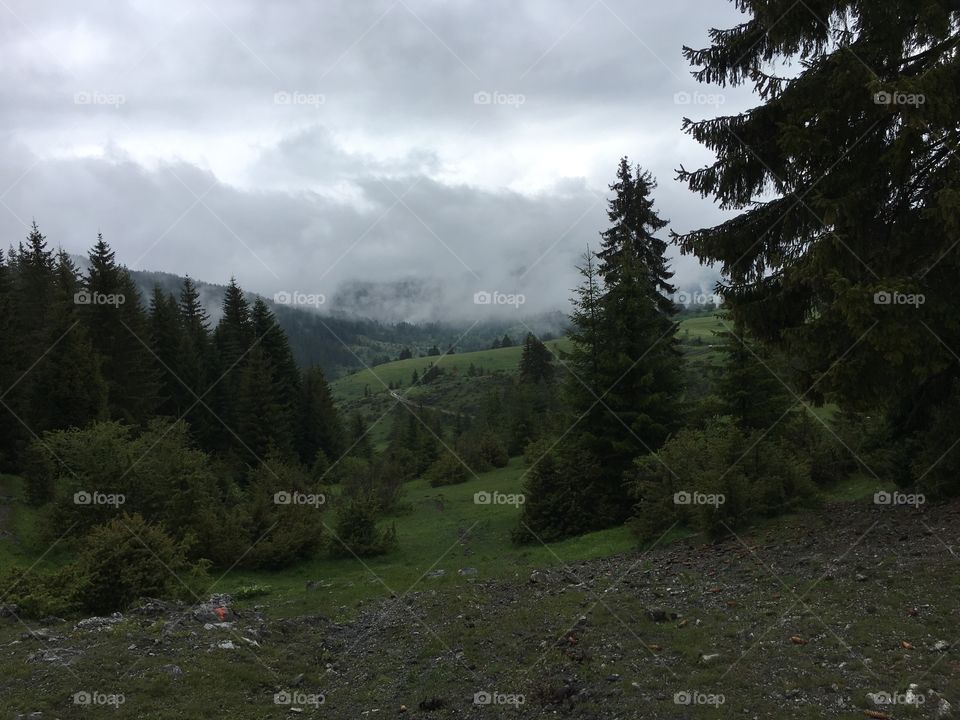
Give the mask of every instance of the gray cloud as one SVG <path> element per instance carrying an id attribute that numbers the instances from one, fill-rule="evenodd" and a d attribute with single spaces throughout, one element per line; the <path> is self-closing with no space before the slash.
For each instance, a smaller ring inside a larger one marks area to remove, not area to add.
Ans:
<path id="1" fill-rule="evenodd" d="M 99 228 L 131 267 L 186 273 L 220 283 L 234 273 L 245 287 L 267 294 L 287 288 L 334 294 L 343 283 L 420 278 L 437 298 L 436 313 L 468 318 L 478 311 L 469 300 L 478 288 L 525 293 L 531 312 L 564 305 L 576 278 L 572 264 L 605 223 L 603 197 L 621 153 L 653 170 L 660 182 L 657 203 L 678 232 L 717 222 L 721 213 L 673 181 L 675 167 L 707 163 L 709 156 L 679 132 L 681 118 L 733 111 L 750 103 L 744 92 L 725 92 L 722 105 L 706 106 L 707 98 L 677 93 L 710 92 L 694 84 L 680 54 L 681 44 L 704 44 L 709 25 L 730 26 L 739 18 L 727 1 L 683 0 L 653 7 L 643 3 L 544 0 L 441 3 L 414 0 L 365 2 L 191 3 L 89 2 L 65 5 L 48 0 L 20 0 L 0 9 L 0 121 L 7 130 L 0 142 L 0 228 L 11 243 L 23 236 L 23 224 L 35 217 L 52 241 L 78 253 L 89 246 Z M 711 275 L 690 258 L 675 258 L 678 280 L 685 285 L 707 282 Z"/>

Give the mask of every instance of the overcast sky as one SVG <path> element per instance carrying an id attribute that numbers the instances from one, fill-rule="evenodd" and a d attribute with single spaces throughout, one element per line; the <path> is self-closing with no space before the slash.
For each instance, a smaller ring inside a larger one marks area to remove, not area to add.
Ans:
<path id="1" fill-rule="evenodd" d="M 681 132 L 681 120 L 732 113 L 754 104 L 747 91 L 711 88 L 695 84 L 681 54 L 681 45 L 706 46 L 709 27 L 730 27 L 742 19 L 728 0 L 675 0 L 659 3 L 624 0 L 360 0 L 102 1 L 4 0 L 0 5 L 0 221 L 5 245 L 20 240 L 34 217 L 52 244 L 83 253 L 101 230 L 122 261 L 134 269 L 163 270 L 223 283 L 234 274 L 244 288 L 267 294 L 283 290 L 332 295 L 346 282 L 424 278 L 438 295 L 435 313 L 468 316 L 476 290 L 525 294 L 528 311 L 564 306 L 576 279 L 576 258 L 605 226 L 605 199 L 620 156 L 626 154 L 652 171 L 659 181 L 656 204 L 677 232 L 714 224 L 724 216 L 674 179 L 676 169 L 710 163 L 710 155 Z M 706 277 L 694 258 L 676 258 L 674 265 L 681 285 Z"/>

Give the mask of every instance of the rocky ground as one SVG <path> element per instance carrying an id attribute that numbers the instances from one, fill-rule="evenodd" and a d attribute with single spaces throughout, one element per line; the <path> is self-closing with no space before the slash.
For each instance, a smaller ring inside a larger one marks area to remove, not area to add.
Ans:
<path id="1" fill-rule="evenodd" d="M 820 514 L 799 515 L 713 545 L 684 540 L 652 551 L 538 570 L 529 576 L 489 578 L 462 567 L 455 583 L 442 586 L 427 576 L 406 595 L 363 602 L 348 622 L 334 623 L 331 610 L 289 618 L 267 598 L 241 603 L 221 594 L 192 607 L 147 600 L 130 612 L 103 619 L 22 621 L 10 607 L 0 609 L 0 717 L 25 718 L 279 718 L 295 716 L 358 718 L 405 716 L 430 718 L 541 717 L 600 718 L 939 718 L 960 717 L 960 556 L 960 503 L 919 509 L 877 506 L 868 500 L 830 505 Z"/>

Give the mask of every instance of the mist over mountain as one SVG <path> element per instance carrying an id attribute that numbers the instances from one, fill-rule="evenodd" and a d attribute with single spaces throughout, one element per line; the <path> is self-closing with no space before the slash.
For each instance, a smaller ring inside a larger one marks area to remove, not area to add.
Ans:
<path id="1" fill-rule="evenodd" d="M 288 304 L 305 294 L 263 296 L 245 290 L 249 300 L 262 296 L 271 308 L 288 337 L 296 362 L 303 367 L 319 365 L 332 377 L 396 359 L 406 347 L 414 356 L 425 355 L 435 346 L 443 351 L 464 352 L 486 349 L 507 335 L 519 344 L 529 332 L 547 339 L 563 335 L 568 325 L 567 315 L 559 310 L 530 314 L 522 308 L 501 308 L 478 304 L 474 319 L 458 319 L 453 313 L 432 315 L 428 310 L 443 290 L 442 283 L 424 283 L 412 279 L 393 283 L 355 283 L 331 300 L 314 305 Z M 178 296 L 185 277 L 161 271 L 129 270 L 145 305 L 158 285 L 164 293 Z M 214 325 L 220 320 L 226 286 L 193 279 L 202 304 Z M 76 263 L 85 270 L 89 263 L 85 257 L 75 256 Z M 494 311 L 482 317 L 483 308 Z"/>

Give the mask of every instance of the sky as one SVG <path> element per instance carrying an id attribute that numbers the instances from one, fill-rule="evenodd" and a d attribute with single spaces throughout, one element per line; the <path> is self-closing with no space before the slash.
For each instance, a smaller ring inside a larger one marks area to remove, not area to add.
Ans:
<path id="1" fill-rule="evenodd" d="M 162 270 L 223 284 L 232 276 L 248 291 L 332 300 L 358 284 L 422 282 L 424 307 L 403 306 L 400 320 L 463 318 L 503 307 L 535 312 L 565 307 L 577 280 L 577 260 L 606 227 L 605 202 L 622 154 L 651 171 L 657 179 L 656 206 L 677 233 L 716 224 L 726 215 L 675 179 L 677 168 L 707 165 L 713 156 L 681 132 L 681 121 L 734 113 L 756 104 L 748 89 L 699 86 L 681 54 L 682 46 L 705 47 L 710 27 L 730 28 L 743 19 L 729 0 L 676 0 L 660 3 L 613 0 L 232 0 L 228 2 L 134 0 L 3 0 L 0 5 L 0 219 L 4 246 L 21 241 L 34 218 L 52 245 L 83 254 L 101 231 L 121 261 L 133 269 Z M 709 287 L 716 273 L 670 250 L 678 285 Z M 494 293 L 490 308 L 476 305 L 476 292 Z"/>

